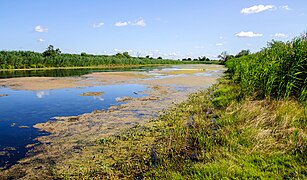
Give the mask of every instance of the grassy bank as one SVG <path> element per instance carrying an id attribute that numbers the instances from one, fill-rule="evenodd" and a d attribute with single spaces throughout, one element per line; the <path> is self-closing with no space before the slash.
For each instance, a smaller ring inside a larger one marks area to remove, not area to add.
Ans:
<path id="1" fill-rule="evenodd" d="M 307 179 L 307 117 L 306 94 L 306 36 L 302 36 L 286 43 L 278 42 L 272 42 L 269 46 L 258 53 L 230 60 L 226 64 L 229 69 L 227 76 L 221 79 L 219 83 L 208 89 L 190 95 L 189 99 L 185 102 L 175 105 L 158 118 L 147 123 L 138 125 L 131 129 L 119 135 L 97 140 L 95 146 L 84 148 L 82 156 L 67 162 L 69 166 L 58 165 L 54 171 L 57 176 L 63 178 L 130 178 L 140 179 L 145 178 L 162 179 L 220 179 L 224 178 L 237 179 Z"/>
<path id="2" fill-rule="evenodd" d="M 139 178 L 146 177 L 150 178 L 185 179 L 220 179 L 225 177 L 232 178 L 263 178 L 268 179 L 307 178 L 306 148 L 307 142 L 306 134 L 307 114 L 307 108 L 294 100 L 261 100 L 243 99 L 237 102 L 240 90 L 239 86 L 226 79 L 207 90 L 190 95 L 189 100 L 173 107 L 157 119 L 142 125 L 138 125 L 124 133 L 111 137 L 98 140 L 94 146 L 83 149 L 83 155 L 69 162 L 69 168 L 59 165 L 55 171 L 58 176 L 64 178 L 88 178 L 93 177 L 100 178 Z"/>

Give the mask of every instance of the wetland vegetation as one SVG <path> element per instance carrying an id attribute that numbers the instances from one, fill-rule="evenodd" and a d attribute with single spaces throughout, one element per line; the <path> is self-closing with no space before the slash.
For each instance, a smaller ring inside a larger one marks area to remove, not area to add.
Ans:
<path id="1" fill-rule="evenodd" d="M 95 178 L 124 179 L 141 179 L 145 178 L 162 179 L 221 179 L 225 178 L 234 179 L 307 179 L 307 125 L 306 85 L 307 81 L 307 44 L 306 33 L 288 42 L 272 41 L 259 52 L 251 54 L 247 51 L 236 56 L 223 55 L 224 64 L 228 69 L 224 77 L 219 82 L 208 89 L 191 94 L 186 101 L 176 104 L 162 111 L 158 117 L 146 122 L 131 123 L 133 127 L 111 135 L 92 139 L 82 142 L 88 145 L 77 148 L 77 153 L 70 153 L 69 158 L 56 163 L 48 158 L 40 161 L 48 164 L 46 169 L 40 166 L 44 173 L 39 177 L 66 179 L 88 179 Z M 4 171 L 4 178 L 20 178 L 27 174 L 22 168 L 18 170 Z M 177 75 L 178 72 L 167 72 L 168 75 Z M 40 170 L 32 167 L 32 173 Z M 186 74 L 192 73 L 189 69 Z M 100 91 L 90 91 L 96 93 Z M 36 177 L 35 173 L 31 176 Z"/>
<path id="2" fill-rule="evenodd" d="M 95 146 L 84 148 L 82 156 L 75 157 L 71 162 L 69 169 L 64 169 L 60 165 L 55 167 L 55 175 L 60 178 L 131 178 L 140 179 L 147 178 L 160 179 L 221 179 L 225 178 L 236 179 L 307 179 L 307 108 L 306 104 L 307 60 L 307 43 L 306 34 L 285 43 L 283 42 L 272 41 L 268 46 L 257 53 L 227 60 L 228 73 L 217 84 L 208 89 L 191 94 L 186 102 L 178 104 L 167 110 L 158 118 L 144 124 L 139 124 L 125 132 L 114 136 L 98 139 Z"/>

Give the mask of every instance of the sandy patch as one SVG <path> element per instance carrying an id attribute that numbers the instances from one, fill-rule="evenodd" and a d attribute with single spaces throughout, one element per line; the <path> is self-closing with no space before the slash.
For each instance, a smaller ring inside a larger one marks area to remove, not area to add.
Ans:
<path id="1" fill-rule="evenodd" d="M 47 90 L 52 89 L 69 88 L 85 86 L 93 85 L 89 82 L 86 82 L 83 80 L 79 78 L 63 78 L 43 77 L 23 77 L 21 78 L 0 79 L 0 86 L 8 86 L 13 89 L 22 90 Z"/>
<path id="2" fill-rule="evenodd" d="M 178 77 L 173 77 L 158 79 L 142 80 L 138 81 L 143 84 L 152 85 L 170 85 L 190 87 L 201 87 L 205 84 L 208 85 L 208 84 L 210 85 L 216 82 L 217 77 L 210 77 L 192 76 L 182 76 Z"/>
<path id="3" fill-rule="evenodd" d="M 135 72 L 102 72 L 100 73 L 95 73 L 82 76 L 78 77 L 34 77 L 10 78 L 11 79 L 0 79 L 0 86 L 8 86 L 13 89 L 20 90 L 48 90 L 53 89 L 70 88 L 86 86 L 108 85 L 126 83 L 132 80 L 134 80 L 149 77 L 146 75 Z"/>
<path id="4" fill-rule="evenodd" d="M 152 71 L 156 74 L 169 75 L 179 75 L 181 74 L 190 76 L 192 77 L 174 77 L 170 76 L 163 79 L 153 80 L 149 80 L 153 75 L 147 72 L 102 72 L 94 73 L 77 77 L 24 77 L 20 78 L 0 79 L 0 86 L 8 86 L 13 89 L 22 90 L 45 90 L 66 88 L 70 88 L 86 86 L 108 85 L 117 84 L 139 83 L 143 83 L 147 85 L 154 84 L 164 84 L 162 85 L 171 84 L 189 86 L 189 87 L 204 83 L 204 81 L 210 81 L 214 84 L 214 79 L 208 77 L 205 78 L 201 77 L 193 76 L 193 74 L 205 72 L 208 70 L 225 70 L 224 66 L 216 65 L 183 65 L 174 67 L 182 68 L 184 69 L 170 70 L 166 71 L 164 70 L 160 70 Z"/>
<path id="5" fill-rule="evenodd" d="M 173 75 L 186 74 L 193 74 L 203 72 L 206 70 L 204 69 L 183 69 L 179 70 L 176 70 L 163 72 L 162 70 L 161 74 L 169 75 Z"/>
<path id="6" fill-rule="evenodd" d="M 87 92 L 80 94 L 80 96 L 102 96 L 103 94 L 103 92 Z"/>
<path id="7" fill-rule="evenodd" d="M 92 80 L 97 82 L 101 82 L 104 84 L 116 84 L 125 83 L 132 80 L 148 78 L 149 76 L 145 74 L 142 74 L 138 72 L 97 72 L 99 73 L 94 73 L 82 76 L 92 79 Z"/>

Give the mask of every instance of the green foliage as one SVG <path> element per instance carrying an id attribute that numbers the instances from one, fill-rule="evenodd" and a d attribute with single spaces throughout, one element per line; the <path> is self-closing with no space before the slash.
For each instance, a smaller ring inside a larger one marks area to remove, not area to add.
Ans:
<path id="1" fill-rule="evenodd" d="M 228 67 L 228 71 L 233 82 L 240 84 L 243 95 L 249 95 L 253 94 L 260 98 L 286 98 L 290 97 L 298 99 L 302 101 L 306 101 L 307 95 L 306 91 L 307 89 L 307 41 L 306 34 L 305 34 L 288 42 L 273 41 L 268 43 L 268 47 L 263 49 L 259 52 L 254 54 L 242 56 L 239 58 L 232 59 L 226 62 L 226 66 Z"/>
<path id="2" fill-rule="evenodd" d="M 210 59 L 205 56 L 201 57 L 200 58 L 199 56 L 198 61 L 210 61 Z"/>
<path id="3" fill-rule="evenodd" d="M 55 56 L 60 54 L 62 52 L 58 49 L 60 48 L 54 49 L 54 46 L 53 45 L 49 45 L 46 51 L 44 51 L 42 55 L 45 57 Z"/>
<path id="4" fill-rule="evenodd" d="M 240 92 L 238 87 L 233 85 L 234 86 L 222 86 L 214 92 L 212 103 L 213 103 L 215 107 L 226 107 L 234 100 L 239 99 Z M 234 93 L 235 92 L 237 93 Z"/>
<path id="5" fill-rule="evenodd" d="M 250 54 L 250 50 L 241 50 L 235 57 L 237 58 L 248 55 Z"/>
<path id="6" fill-rule="evenodd" d="M 73 67 L 96 66 L 106 66 L 121 65 L 126 66 L 133 65 L 156 64 L 178 64 L 182 63 L 181 61 L 162 59 L 145 58 L 141 58 L 131 57 L 127 52 L 119 53 L 114 56 L 98 55 L 93 55 L 87 54 L 83 52 L 80 54 L 62 54 L 60 50 L 55 48 L 51 45 L 42 53 L 33 52 L 27 51 L 0 51 L 0 69 L 19 69 L 38 68 L 61 67 Z"/>

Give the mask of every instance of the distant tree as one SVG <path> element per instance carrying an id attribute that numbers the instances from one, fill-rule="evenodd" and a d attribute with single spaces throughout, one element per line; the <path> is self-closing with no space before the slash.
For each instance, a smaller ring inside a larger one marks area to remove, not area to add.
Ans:
<path id="1" fill-rule="evenodd" d="M 241 50 L 235 57 L 237 58 L 248 55 L 250 54 L 250 50 Z"/>
<path id="2" fill-rule="evenodd" d="M 126 58 L 131 58 L 131 57 L 128 52 L 123 52 L 123 56 Z"/>
<path id="3" fill-rule="evenodd" d="M 148 55 L 145 57 L 149 59 L 151 57 Z"/>
<path id="4" fill-rule="evenodd" d="M 124 58 L 125 56 L 121 53 L 120 52 L 115 55 L 117 58 Z"/>
<path id="5" fill-rule="evenodd" d="M 85 52 L 81 52 L 81 56 L 86 56 L 87 54 Z"/>
<path id="6" fill-rule="evenodd" d="M 162 57 L 158 57 L 157 59 L 162 59 Z"/>
<path id="7" fill-rule="evenodd" d="M 55 56 L 62 53 L 61 52 L 59 49 L 60 48 L 54 49 L 54 46 L 53 45 L 49 45 L 46 51 L 43 52 L 43 56 L 46 57 L 51 56 Z"/>
<path id="8" fill-rule="evenodd" d="M 218 54 L 218 58 L 222 61 L 225 61 L 227 57 L 228 54 L 227 51 L 223 51 L 219 56 Z"/>

